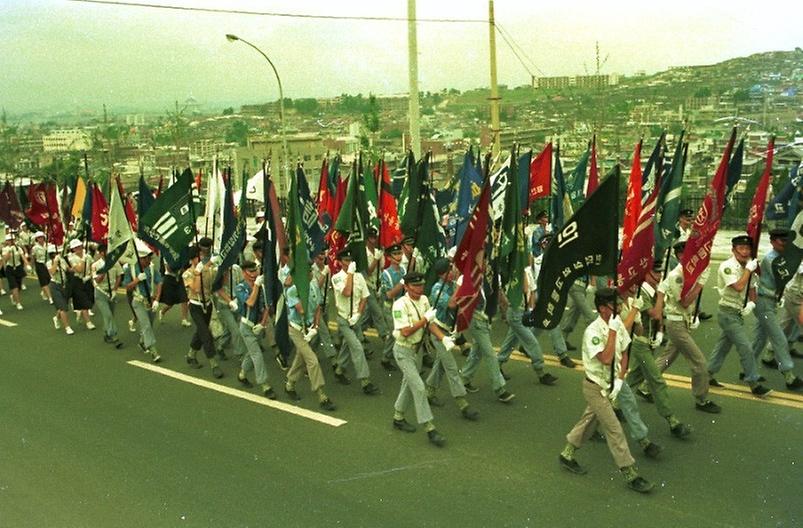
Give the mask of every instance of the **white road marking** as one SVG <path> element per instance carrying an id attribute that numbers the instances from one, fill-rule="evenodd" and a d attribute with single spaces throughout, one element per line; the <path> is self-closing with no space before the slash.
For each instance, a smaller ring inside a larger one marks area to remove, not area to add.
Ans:
<path id="1" fill-rule="evenodd" d="M 262 396 L 246 392 L 180 373 L 175 371 L 137 360 L 131 360 L 128 364 L 166 376 L 235 397 L 278 410 L 296 415 L 334 427 L 338 427 L 347 423 L 347 421 L 285 403 L 268 399 Z"/>
<path id="2" fill-rule="evenodd" d="M 14 327 L 18 326 L 18 324 L 13 322 L 2 319 L 0 319 L 0 325 L 2 325 L 8 327 Z"/>

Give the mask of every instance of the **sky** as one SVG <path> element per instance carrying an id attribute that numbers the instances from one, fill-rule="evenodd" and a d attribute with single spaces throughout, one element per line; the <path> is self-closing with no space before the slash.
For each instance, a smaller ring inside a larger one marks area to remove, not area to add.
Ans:
<path id="1" fill-rule="evenodd" d="M 285 98 L 328 97 L 343 94 L 395 94 L 408 92 L 407 21 L 332 20 L 181 11 L 57 0 L 0 0 L 0 105 L 11 115 L 24 112 L 85 109 L 147 107 L 168 109 L 191 94 L 203 105 L 259 103 L 278 98 L 277 84 L 268 64 L 258 53 L 241 42 L 228 43 L 224 35 L 230 32 L 254 43 L 272 59 L 281 77 Z M 669 2 L 626 2 L 591 0 L 536 1 L 495 0 L 495 17 L 499 26 L 524 51 L 526 69 L 497 31 L 498 80 L 511 87 L 529 84 L 531 75 L 569 75 L 595 73 L 595 42 L 599 42 L 603 73 L 657 72 L 673 66 L 707 64 L 764 51 L 793 49 L 802 44 L 800 26 L 803 2 L 774 2 L 770 12 L 766 3 L 751 1 L 674 0 Z M 421 22 L 417 24 L 420 91 L 436 91 L 446 88 L 469 89 L 489 86 L 489 34 L 487 22 Z M 359 1 L 265 0 L 140 0 L 154 4 L 313 15 L 407 17 L 408 0 Z M 488 0 L 418 0 L 417 18 L 488 20 Z"/>

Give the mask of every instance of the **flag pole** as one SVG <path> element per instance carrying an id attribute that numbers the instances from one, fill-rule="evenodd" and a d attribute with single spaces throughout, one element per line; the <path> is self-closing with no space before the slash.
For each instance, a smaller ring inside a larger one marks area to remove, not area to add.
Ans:
<path id="1" fill-rule="evenodd" d="M 613 225 L 617 233 L 615 238 L 617 247 L 618 247 L 619 208 L 619 163 L 617 162 L 612 175 L 615 179 L 615 197 L 616 197 L 613 209 L 614 220 Z M 613 390 L 615 376 L 616 360 L 616 347 L 614 347 L 614 351 L 611 363 L 610 386 L 611 390 Z M 617 275 L 617 264 L 616 259 L 613 259 L 613 273 L 614 281 L 616 281 Z M 618 291 L 616 291 L 616 295 L 614 297 L 614 316 L 617 311 L 618 295 Z"/>

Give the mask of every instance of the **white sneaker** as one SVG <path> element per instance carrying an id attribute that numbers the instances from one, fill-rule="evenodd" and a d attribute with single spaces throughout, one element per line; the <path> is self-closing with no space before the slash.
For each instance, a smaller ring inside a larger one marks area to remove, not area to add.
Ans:
<path id="1" fill-rule="evenodd" d="M 132 318 L 132 320 L 129 320 L 128 323 L 129 331 L 133 333 L 137 331 L 136 330 L 135 322 Z"/>
<path id="2" fill-rule="evenodd" d="M 184 327 L 191 327 L 192 325 L 192 324 L 189 320 L 183 319 L 181 321 L 181 326 Z"/>
<path id="3" fill-rule="evenodd" d="M 65 333 L 68 335 L 73 335 L 74 333 L 73 329 L 71 327 L 67 327 L 65 330 Z"/>
<path id="4" fill-rule="evenodd" d="M 52 298 L 48 298 L 48 301 L 50 305 L 53 305 L 53 300 Z"/>
<path id="5" fill-rule="evenodd" d="M 16 309 L 20 311 L 23 310 L 23 305 L 22 307 L 21 303 L 17 303 L 16 305 Z"/>
<path id="6" fill-rule="evenodd" d="M 27 290 L 27 286 L 23 283 L 21 286 L 21 290 Z"/>
<path id="7" fill-rule="evenodd" d="M 7 293 L 5 289 L 0 288 L 0 296 L 5 295 L 7 294 L 5 293 Z"/>
<path id="8" fill-rule="evenodd" d="M 94 322 L 88 321 L 86 324 L 86 328 L 89 330 L 93 330 L 97 327 L 92 323 Z"/>
<path id="9" fill-rule="evenodd" d="M 94 310 L 88 310 L 88 312 L 89 316 L 93 316 L 95 315 L 93 311 Z"/>
<path id="10" fill-rule="evenodd" d="M 47 300 L 48 298 L 44 291 L 40 291 L 40 296 L 42 299 L 43 300 Z"/>
<path id="11" fill-rule="evenodd" d="M 61 328 L 60 322 L 58 316 L 59 315 L 57 315 L 52 318 L 52 319 L 55 329 L 57 330 Z"/>

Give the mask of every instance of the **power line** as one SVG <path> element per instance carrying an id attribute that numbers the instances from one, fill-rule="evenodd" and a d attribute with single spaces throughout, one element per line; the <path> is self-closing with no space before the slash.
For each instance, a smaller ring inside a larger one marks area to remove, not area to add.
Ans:
<path id="1" fill-rule="evenodd" d="M 511 49 L 511 50 L 531 76 L 533 76 L 532 72 L 524 62 L 514 48 L 518 48 L 519 52 L 529 61 L 533 68 L 543 76 L 545 76 L 545 74 L 526 53 L 522 47 L 513 39 L 512 35 L 497 22 L 496 21 L 495 26 L 499 30 L 500 34 Z"/>
<path id="2" fill-rule="evenodd" d="M 120 2 L 109 0 L 67 0 L 72 2 L 81 3 L 108 5 L 122 7 L 138 7 L 181 11 L 215 13 L 220 14 L 233 14 L 306 19 L 347 20 L 376 21 L 408 22 L 408 17 L 372 16 L 315 15 L 307 14 L 272 12 L 226 9 L 192 7 L 134 2 Z M 487 23 L 487 20 L 473 19 L 429 18 L 416 18 L 416 22 L 453 23 Z"/>

